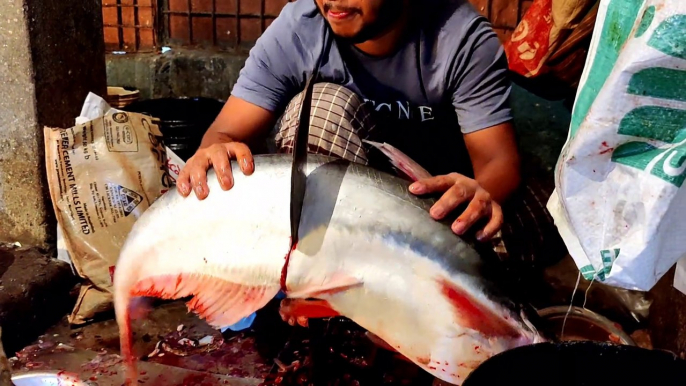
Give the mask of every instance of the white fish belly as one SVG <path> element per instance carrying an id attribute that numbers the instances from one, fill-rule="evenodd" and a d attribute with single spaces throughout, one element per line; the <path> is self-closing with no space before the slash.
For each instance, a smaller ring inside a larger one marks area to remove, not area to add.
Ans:
<path id="1" fill-rule="evenodd" d="M 438 264 L 406 248 L 394 245 L 382 237 L 356 235 L 328 227 L 327 236 L 341 241 L 324 242 L 316 255 L 308 256 L 299 251 L 293 253 L 289 264 L 288 287 L 294 291 L 317 280 L 323 281 L 336 275 L 344 274 L 359 279 L 360 285 L 339 292 L 327 293 L 317 297 L 328 301 L 334 310 L 375 334 L 416 364 L 440 379 L 459 385 L 473 369 L 491 356 L 507 349 L 513 343 L 505 339 L 489 339 L 474 331 L 459 324 L 454 304 L 441 292 L 440 279 L 444 279 L 461 288 L 486 304 L 493 306 L 473 285 L 469 278 L 458 275 L 450 275 Z"/>
<path id="2" fill-rule="evenodd" d="M 123 248 L 115 272 L 127 272 L 122 275 L 115 275 L 115 290 L 128 291 L 136 282 L 146 278 L 185 274 L 204 275 L 243 285 L 258 285 L 279 286 L 286 255 L 290 247 L 289 208 L 290 176 L 279 172 L 278 168 L 249 176 L 234 172 L 235 185 L 230 191 L 222 191 L 214 175 L 209 176 L 210 195 L 200 202 L 193 194 L 185 198 L 176 192 L 170 192 L 158 200 L 134 226 Z"/>

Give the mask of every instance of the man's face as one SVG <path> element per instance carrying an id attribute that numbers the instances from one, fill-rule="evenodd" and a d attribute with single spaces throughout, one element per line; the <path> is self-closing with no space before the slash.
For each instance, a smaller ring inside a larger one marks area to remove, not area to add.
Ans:
<path id="1" fill-rule="evenodd" d="M 376 37 L 399 19 L 406 5 L 406 1 L 402 0 L 315 0 L 320 11 L 324 17 L 329 23 L 335 35 L 352 41 L 357 44 Z"/>

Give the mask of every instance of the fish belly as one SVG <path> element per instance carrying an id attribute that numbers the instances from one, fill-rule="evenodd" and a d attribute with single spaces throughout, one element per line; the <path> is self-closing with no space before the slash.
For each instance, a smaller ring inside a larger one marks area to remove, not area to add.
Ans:
<path id="1" fill-rule="evenodd" d="M 314 297 L 327 301 L 331 308 L 379 337 L 400 353 L 428 372 L 442 380 L 459 385 L 474 368 L 493 355 L 529 341 L 525 331 L 519 334 L 519 327 L 514 321 L 496 334 L 486 335 L 461 322 L 460 313 L 470 311 L 457 309 L 444 289 L 446 282 L 468 294 L 470 299 L 492 308 L 494 317 L 501 317 L 500 312 L 508 316 L 507 310 L 501 311 L 485 297 L 467 276 L 449 273 L 439 264 L 385 238 L 357 235 L 353 232 L 336 230 L 330 227 L 327 235 L 341 242 L 326 242 L 315 255 L 307 255 L 296 249 L 291 256 L 288 279 L 289 296 Z M 347 284 L 338 291 L 329 286 L 323 292 L 315 283 L 336 282 L 344 277 Z M 491 323 L 507 323 L 499 320 Z"/>

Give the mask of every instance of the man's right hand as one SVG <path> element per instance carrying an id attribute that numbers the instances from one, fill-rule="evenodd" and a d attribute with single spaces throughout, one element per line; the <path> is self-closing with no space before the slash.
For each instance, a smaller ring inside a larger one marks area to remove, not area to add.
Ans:
<path id="1" fill-rule="evenodd" d="M 197 198 L 201 200 L 205 199 L 209 193 L 209 188 L 207 182 L 207 172 L 211 166 L 215 171 L 221 187 L 225 191 L 231 189 L 234 183 L 231 165 L 231 159 L 238 161 L 241 171 L 247 176 L 251 175 L 254 171 L 254 162 L 252 154 L 248 146 L 240 142 L 230 142 L 226 143 L 216 143 L 207 147 L 199 149 L 188 161 L 182 170 L 177 181 L 177 190 L 186 198 L 193 189 Z"/>

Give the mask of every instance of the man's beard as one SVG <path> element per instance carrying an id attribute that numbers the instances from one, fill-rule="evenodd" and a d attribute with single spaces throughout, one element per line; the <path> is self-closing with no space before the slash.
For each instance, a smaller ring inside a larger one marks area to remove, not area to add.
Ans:
<path id="1" fill-rule="evenodd" d="M 372 24 L 364 25 L 360 31 L 353 36 L 347 37 L 336 35 L 336 37 L 351 44 L 359 44 L 375 38 L 384 33 L 403 16 L 403 12 L 405 7 L 405 1 L 401 0 L 385 0 L 378 11 L 378 18 Z M 323 7 L 320 11 L 326 19 L 326 14 L 333 5 L 328 2 L 324 2 Z M 339 9 L 353 13 L 360 13 L 359 9 L 354 8 L 336 7 Z"/>

